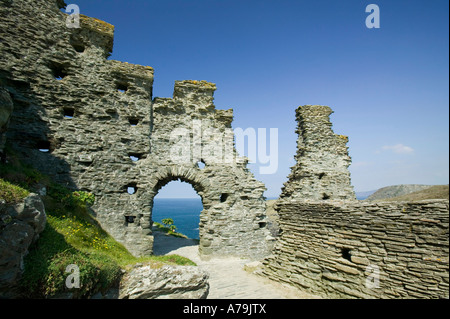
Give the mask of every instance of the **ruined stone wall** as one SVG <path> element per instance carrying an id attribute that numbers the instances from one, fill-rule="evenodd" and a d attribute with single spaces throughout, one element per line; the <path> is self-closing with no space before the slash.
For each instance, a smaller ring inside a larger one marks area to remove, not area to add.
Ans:
<path id="1" fill-rule="evenodd" d="M 176 81 L 173 98 L 155 98 L 153 106 L 153 120 L 151 136 L 151 154 L 148 167 L 154 167 L 155 173 L 149 178 L 152 195 L 169 181 L 178 179 L 190 183 L 201 197 L 204 208 L 200 217 L 200 252 L 205 255 L 215 254 L 238 255 L 253 257 L 266 255 L 269 251 L 272 239 L 266 226 L 265 203 L 263 195 L 265 188 L 264 184 L 256 180 L 246 167 L 248 159 L 238 157 L 235 151 L 232 126 L 233 110 L 217 110 L 213 103 L 213 94 L 216 88 L 214 84 L 203 81 Z"/>
<path id="2" fill-rule="evenodd" d="M 449 200 L 432 200 L 410 203 L 386 203 L 314 202 L 290 201 L 284 200 L 277 204 L 282 232 L 271 257 L 265 259 L 263 274 L 273 279 L 288 283 L 304 290 L 330 298 L 449 298 Z"/>
<path id="3" fill-rule="evenodd" d="M 203 90 L 204 84 L 187 83 L 176 85 L 173 99 L 160 99 L 152 102 L 153 71 L 151 67 L 130 64 L 107 59 L 112 51 L 114 26 L 97 19 L 81 16 L 81 28 L 67 28 L 66 23 L 67 15 L 60 11 L 63 1 L 48 0 L 2 1 L 0 3 L 0 84 L 10 93 L 14 108 L 7 134 L 10 143 L 23 160 L 71 188 L 92 192 L 97 197 L 93 212 L 103 227 L 135 255 L 151 254 L 153 242 L 151 212 L 153 199 L 160 187 L 170 180 L 180 178 L 192 183 L 204 200 L 205 209 L 202 215 L 202 252 L 206 254 L 223 253 L 258 256 L 267 252 L 263 194 L 264 186 L 255 180 L 246 168 L 246 163 L 229 165 L 209 166 L 199 173 L 193 164 L 182 166 L 170 164 L 170 146 L 166 143 L 170 130 L 193 117 L 203 120 L 202 124 L 221 128 L 231 123 L 233 112 L 216 110 L 212 103 L 213 89 Z M 232 223 L 239 225 L 237 233 L 230 230 Z M 135 190 L 134 194 L 127 193 L 129 186 Z"/>
<path id="4" fill-rule="evenodd" d="M 55 1 L 32 1 L 18 2 L 14 1 L 7 5 L 2 4 L 2 33 L 0 69 L 2 81 L 12 97 L 14 108 L 7 135 L 14 149 L 21 154 L 22 160 L 31 164 L 60 183 L 74 189 L 79 189 L 95 193 L 97 200 L 94 210 L 107 230 L 125 245 L 133 241 L 132 253 L 151 253 L 152 241 L 140 233 L 117 230 L 109 222 L 109 216 L 119 212 L 129 211 L 132 204 L 127 201 L 126 185 L 139 174 L 139 170 L 129 156 L 130 153 L 149 153 L 149 132 L 152 92 L 153 68 L 135 65 L 106 59 L 112 50 L 114 27 L 100 20 L 81 16 L 81 29 L 66 28 L 67 15 L 60 11 Z M 123 217 L 112 221 L 122 225 L 126 224 Z M 133 208 L 143 210 L 142 206 Z"/>
<path id="5" fill-rule="evenodd" d="M 407 203 L 373 203 L 356 201 L 348 169 L 351 160 L 348 154 L 347 137 L 333 134 L 329 117 L 332 111 L 328 106 L 300 106 L 296 112 L 298 124 L 298 147 L 294 165 L 275 208 L 279 215 L 278 221 L 281 233 L 271 256 L 265 259 L 261 274 L 273 279 L 291 284 L 303 290 L 330 298 L 448 298 L 449 278 L 449 201 L 442 200 Z"/>
<path id="6" fill-rule="evenodd" d="M 298 135 L 297 148 L 297 152 L 295 156 L 296 164 L 291 170 L 288 180 L 284 185 L 280 198 L 286 198 L 306 200 L 356 200 L 356 199 L 350 179 L 350 174 L 348 170 L 351 160 L 348 154 L 348 149 L 346 145 L 348 141 L 347 136 L 339 135 L 335 134 L 332 130 L 332 124 L 329 118 L 333 112 L 328 106 L 312 105 L 307 105 L 303 106 L 299 106 L 296 111 L 296 117 L 298 124 L 296 132 Z"/>

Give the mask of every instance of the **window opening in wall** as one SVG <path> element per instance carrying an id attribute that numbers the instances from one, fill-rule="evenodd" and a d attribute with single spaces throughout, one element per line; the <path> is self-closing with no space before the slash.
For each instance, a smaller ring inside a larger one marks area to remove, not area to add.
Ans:
<path id="1" fill-rule="evenodd" d="M 72 43 L 72 46 L 76 52 L 81 53 L 83 53 L 85 50 L 85 45 L 81 43 Z"/>
<path id="2" fill-rule="evenodd" d="M 328 194 L 324 193 L 323 192 L 322 198 L 323 200 L 327 200 L 331 198 L 330 197 Z"/>
<path id="3" fill-rule="evenodd" d="M 266 227 L 267 223 L 265 222 L 259 222 L 258 225 L 259 223 L 259 228 L 263 228 Z"/>
<path id="4" fill-rule="evenodd" d="M 72 119 L 74 116 L 74 109 L 70 108 L 65 108 L 63 109 L 64 117 L 65 118 Z"/>
<path id="5" fill-rule="evenodd" d="M 125 216 L 125 219 L 127 223 L 130 223 L 128 224 L 134 223 L 136 216 Z"/>
<path id="6" fill-rule="evenodd" d="M 128 184 L 126 187 L 128 194 L 132 195 L 136 193 L 137 191 L 137 184 L 135 183 L 130 183 L 132 184 Z"/>
<path id="7" fill-rule="evenodd" d="M 142 160 L 142 154 L 134 153 L 130 153 L 128 154 L 130 159 L 134 162 L 136 162 L 140 160 L 141 158 Z"/>
<path id="8" fill-rule="evenodd" d="M 55 79 L 59 81 L 63 79 L 68 75 L 66 69 L 63 65 L 52 65 L 50 68 L 52 72 Z"/>
<path id="9" fill-rule="evenodd" d="M 320 173 L 318 177 L 319 177 L 319 180 L 323 178 L 325 175 L 325 173 Z"/>
<path id="10" fill-rule="evenodd" d="M 342 248 L 341 250 L 342 258 L 347 259 L 345 260 L 351 261 L 351 250 L 348 248 Z"/>
<path id="11" fill-rule="evenodd" d="M 49 153 L 50 151 L 50 142 L 46 141 L 39 141 L 37 144 L 37 149 L 41 152 L 45 153 Z"/>
<path id="12" fill-rule="evenodd" d="M 228 199 L 229 195 L 230 194 L 224 193 L 222 195 L 221 193 L 220 202 L 224 203 L 222 202 L 224 202 Z"/>
<path id="13" fill-rule="evenodd" d="M 116 88 L 119 93 L 126 93 L 128 90 L 128 84 L 119 82 L 119 83 L 116 84 Z"/>
<path id="14" fill-rule="evenodd" d="M 198 168 L 200 169 L 204 169 L 206 165 L 204 161 L 202 160 L 200 160 L 197 164 Z"/>
<path id="15" fill-rule="evenodd" d="M 129 121 L 130 125 L 133 126 L 137 126 L 139 122 L 139 119 L 134 118 L 130 118 Z"/>

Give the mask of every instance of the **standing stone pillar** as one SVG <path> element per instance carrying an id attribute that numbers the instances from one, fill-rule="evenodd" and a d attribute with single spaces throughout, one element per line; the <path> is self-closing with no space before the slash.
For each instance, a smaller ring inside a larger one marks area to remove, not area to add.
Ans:
<path id="1" fill-rule="evenodd" d="M 348 168 L 351 163 L 347 145 L 348 137 L 335 134 L 332 129 L 332 124 L 329 119 L 330 115 L 334 112 L 328 106 L 312 105 L 306 105 L 304 106 L 299 106 L 296 111 L 296 118 L 298 125 L 296 133 L 298 134 L 297 148 L 297 152 L 295 156 L 296 163 L 292 168 L 288 180 L 284 185 L 281 196 L 282 199 L 316 200 L 356 200 L 355 194 L 351 184 L 350 173 Z"/>

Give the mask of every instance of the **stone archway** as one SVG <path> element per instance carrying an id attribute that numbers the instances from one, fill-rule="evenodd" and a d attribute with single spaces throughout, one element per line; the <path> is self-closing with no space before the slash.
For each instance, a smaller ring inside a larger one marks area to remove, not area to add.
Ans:
<path id="1" fill-rule="evenodd" d="M 124 151 L 124 158 L 128 165 L 117 165 L 112 182 L 106 185 L 104 195 L 98 198 L 97 204 L 101 211 L 98 218 L 107 231 L 125 246 L 135 256 L 149 255 L 153 253 L 152 212 L 154 198 L 160 189 L 169 182 L 177 179 L 191 184 L 202 199 L 203 207 L 199 227 L 200 238 L 199 249 L 200 256 L 233 256 L 259 259 L 269 254 L 274 242 L 267 227 L 265 199 L 263 195 L 266 188 L 263 183 L 257 181 L 247 167 L 247 158 L 238 156 L 233 144 L 228 138 L 234 136 L 231 128 L 232 110 L 217 110 L 212 103 L 215 86 L 209 83 L 192 81 L 184 81 L 175 83 L 174 98 L 155 98 L 152 103 L 148 154 L 141 150 L 130 141 Z M 172 157 L 174 150 L 187 151 L 188 157 L 181 161 Z M 130 186 L 133 190 L 132 195 L 127 191 Z"/>
<path id="2" fill-rule="evenodd" d="M 213 103 L 216 85 L 205 81 L 176 81 L 172 98 L 153 98 L 153 71 L 152 67 L 129 64 L 104 58 L 112 51 L 113 26 L 93 18 L 83 17 L 86 23 L 69 36 L 62 20 L 59 14 L 50 25 L 39 24 L 43 32 L 51 31 L 64 36 L 59 38 L 61 54 L 57 56 L 45 49 L 49 44 L 38 38 L 35 46 L 42 56 L 37 66 L 25 59 L 14 61 L 17 73 L 4 75 L 8 87 L 18 94 L 16 104 L 8 130 L 8 137 L 21 159 L 70 188 L 92 191 L 97 200 L 91 208 L 92 214 L 106 231 L 136 256 L 152 255 L 153 239 L 151 225 L 152 201 L 160 186 L 166 181 L 178 178 L 190 182 L 197 190 L 203 201 L 201 253 L 205 255 L 233 255 L 259 258 L 271 252 L 266 238 L 269 233 L 265 226 L 264 184 L 256 180 L 247 167 L 247 160 L 238 156 L 233 143 L 233 111 L 216 109 Z M 79 43 L 72 43 L 71 38 L 82 39 L 85 47 L 97 48 L 83 53 L 84 59 L 68 59 L 79 50 Z M 24 21 L 22 40 L 28 38 L 36 20 L 31 17 Z M 174 146 L 182 139 L 178 150 L 189 158 L 179 164 L 172 159 Z M 9 36 L 7 43 L 17 45 L 11 47 L 12 53 L 21 51 L 20 42 Z M 19 71 L 34 69 L 33 83 L 29 83 L 30 76 Z M 54 77 L 71 73 L 62 83 Z M 34 87 L 48 88 L 36 94 Z M 61 91 L 63 83 L 64 94 L 55 94 Z M 196 163 L 205 163 L 201 169 Z M 39 149 L 49 149 L 43 154 Z M 80 80 L 84 89 L 80 90 Z M 53 1 L 46 1 L 52 6 Z"/>
<path id="3" fill-rule="evenodd" d="M 200 213 L 199 234 L 199 238 L 202 239 L 202 220 L 202 216 L 205 212 L 205 206 L 203 197 L 205 196 L 205 189 L 209 186 L 204 183 L 201 183 L 199 179 L 194 176 L 189 170 L 182 170 L 176 175 L 172 175 L 174 174 L 170 170 L 165 172 L 166 176 L 159 179 L 156 183 L 152 183 L 153 187 L 151 191 L 152 196 L 151 197 L 150 213 L 151 225 L 154 221 L 154 201 L 160 190 L 170 183 L 175 181 L 179 181 L 190 185 L 201 200 L 202 204 L 202 210 Z M 208 199 L 205 200 L 208 202 Z"/>
<path id="4" fill-rule="evenodd" d="M 153 199 L 161 187 L 171 181 L 179 179 L 192 185 L 202 199 L 203 205 L 199 228 L 200 238 L 199 251 L 202 256 L 221 255 L 229 255 L 259 258 L 269 253 L 274 240 L 269 236 L 265 212 L 266 206 L 263 194 L 265 190 L 264 184 L 256 180 L 253 175 L 247 168 L 247 158 L 239 157 L 234 147 L 233 139 L 234 135 L 231 126 L 233 115 L 231 110 L 217 110 L 213 103 L 214 84 L 203 81 L 176 81 L 173 98 L 155 98 L 152 103 L 151 144 L 151 151 L 148 157 L 138 165 L 141 179 L 146 179 L 146 194 L 141 194 L 141 198 L 148 198 L 150 205 L 150 215 L 147 219 L 150 223 Z M 181 160 L 173 154 L 183 154 Z"/>
<path id="5" fill-rule="evenodd" d="M 263 199 L 259 200 L 259 196 L 251 199 L 251 191 L 242 193 L 240 182 L 233 185 L 221 183 L 225 179 L 224 168 L 206 164 L 205 168 L 200 168 L 195 165 L 189 166 L 180 166 L 176 165 L 160 167 L 147 185 L 150 203 L 150 212 L 153 210 L 153 200 L 161 188 L 170 182 L 179 180 L 190 184 L 202 199 L 203 209 L 200 216 L 199 233 L 200 238 L 199 247 L 199 253 L 204 257 L 212 255 L 260 256 L 266 253 L 268 232 L 265 219 L 265 203 Z M 150 214 L 149 219 L 153 219 Z"/>

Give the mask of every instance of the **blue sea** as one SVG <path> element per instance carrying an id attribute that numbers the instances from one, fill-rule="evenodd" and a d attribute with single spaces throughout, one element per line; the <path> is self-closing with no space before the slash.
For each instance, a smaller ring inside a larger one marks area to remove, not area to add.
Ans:
<path id="1" fill-rule="evenodd" d="M 164 198 L 155 198 L 153 205 L 152 220 L 161 223 L 162 219 L 171 218 L 174 220 L 174 224 L 177 228 L 177 232 L 184 234 L 190 238 L 199 239 L 199 230 L 200 214 L 203 209 L 201 198 L 184 198 L 180 199 Z"/>
<path id="2" fill-rule="evenodd" d="M 177 199 L 167 198 L 155 198 L 153 205 L 152 220 L 159 223 L 162 223 L 162 219 L 171 218 L 174 220 L 174 224 L 177 228 L 177 232 L 185 234 L 188 238 L 199 239 L 199 230 L 200 214 L 203 209 L 201 198 L 181 198 Z M 269 197 L 266 199 L 277 199 L 274 197 Z"/>

